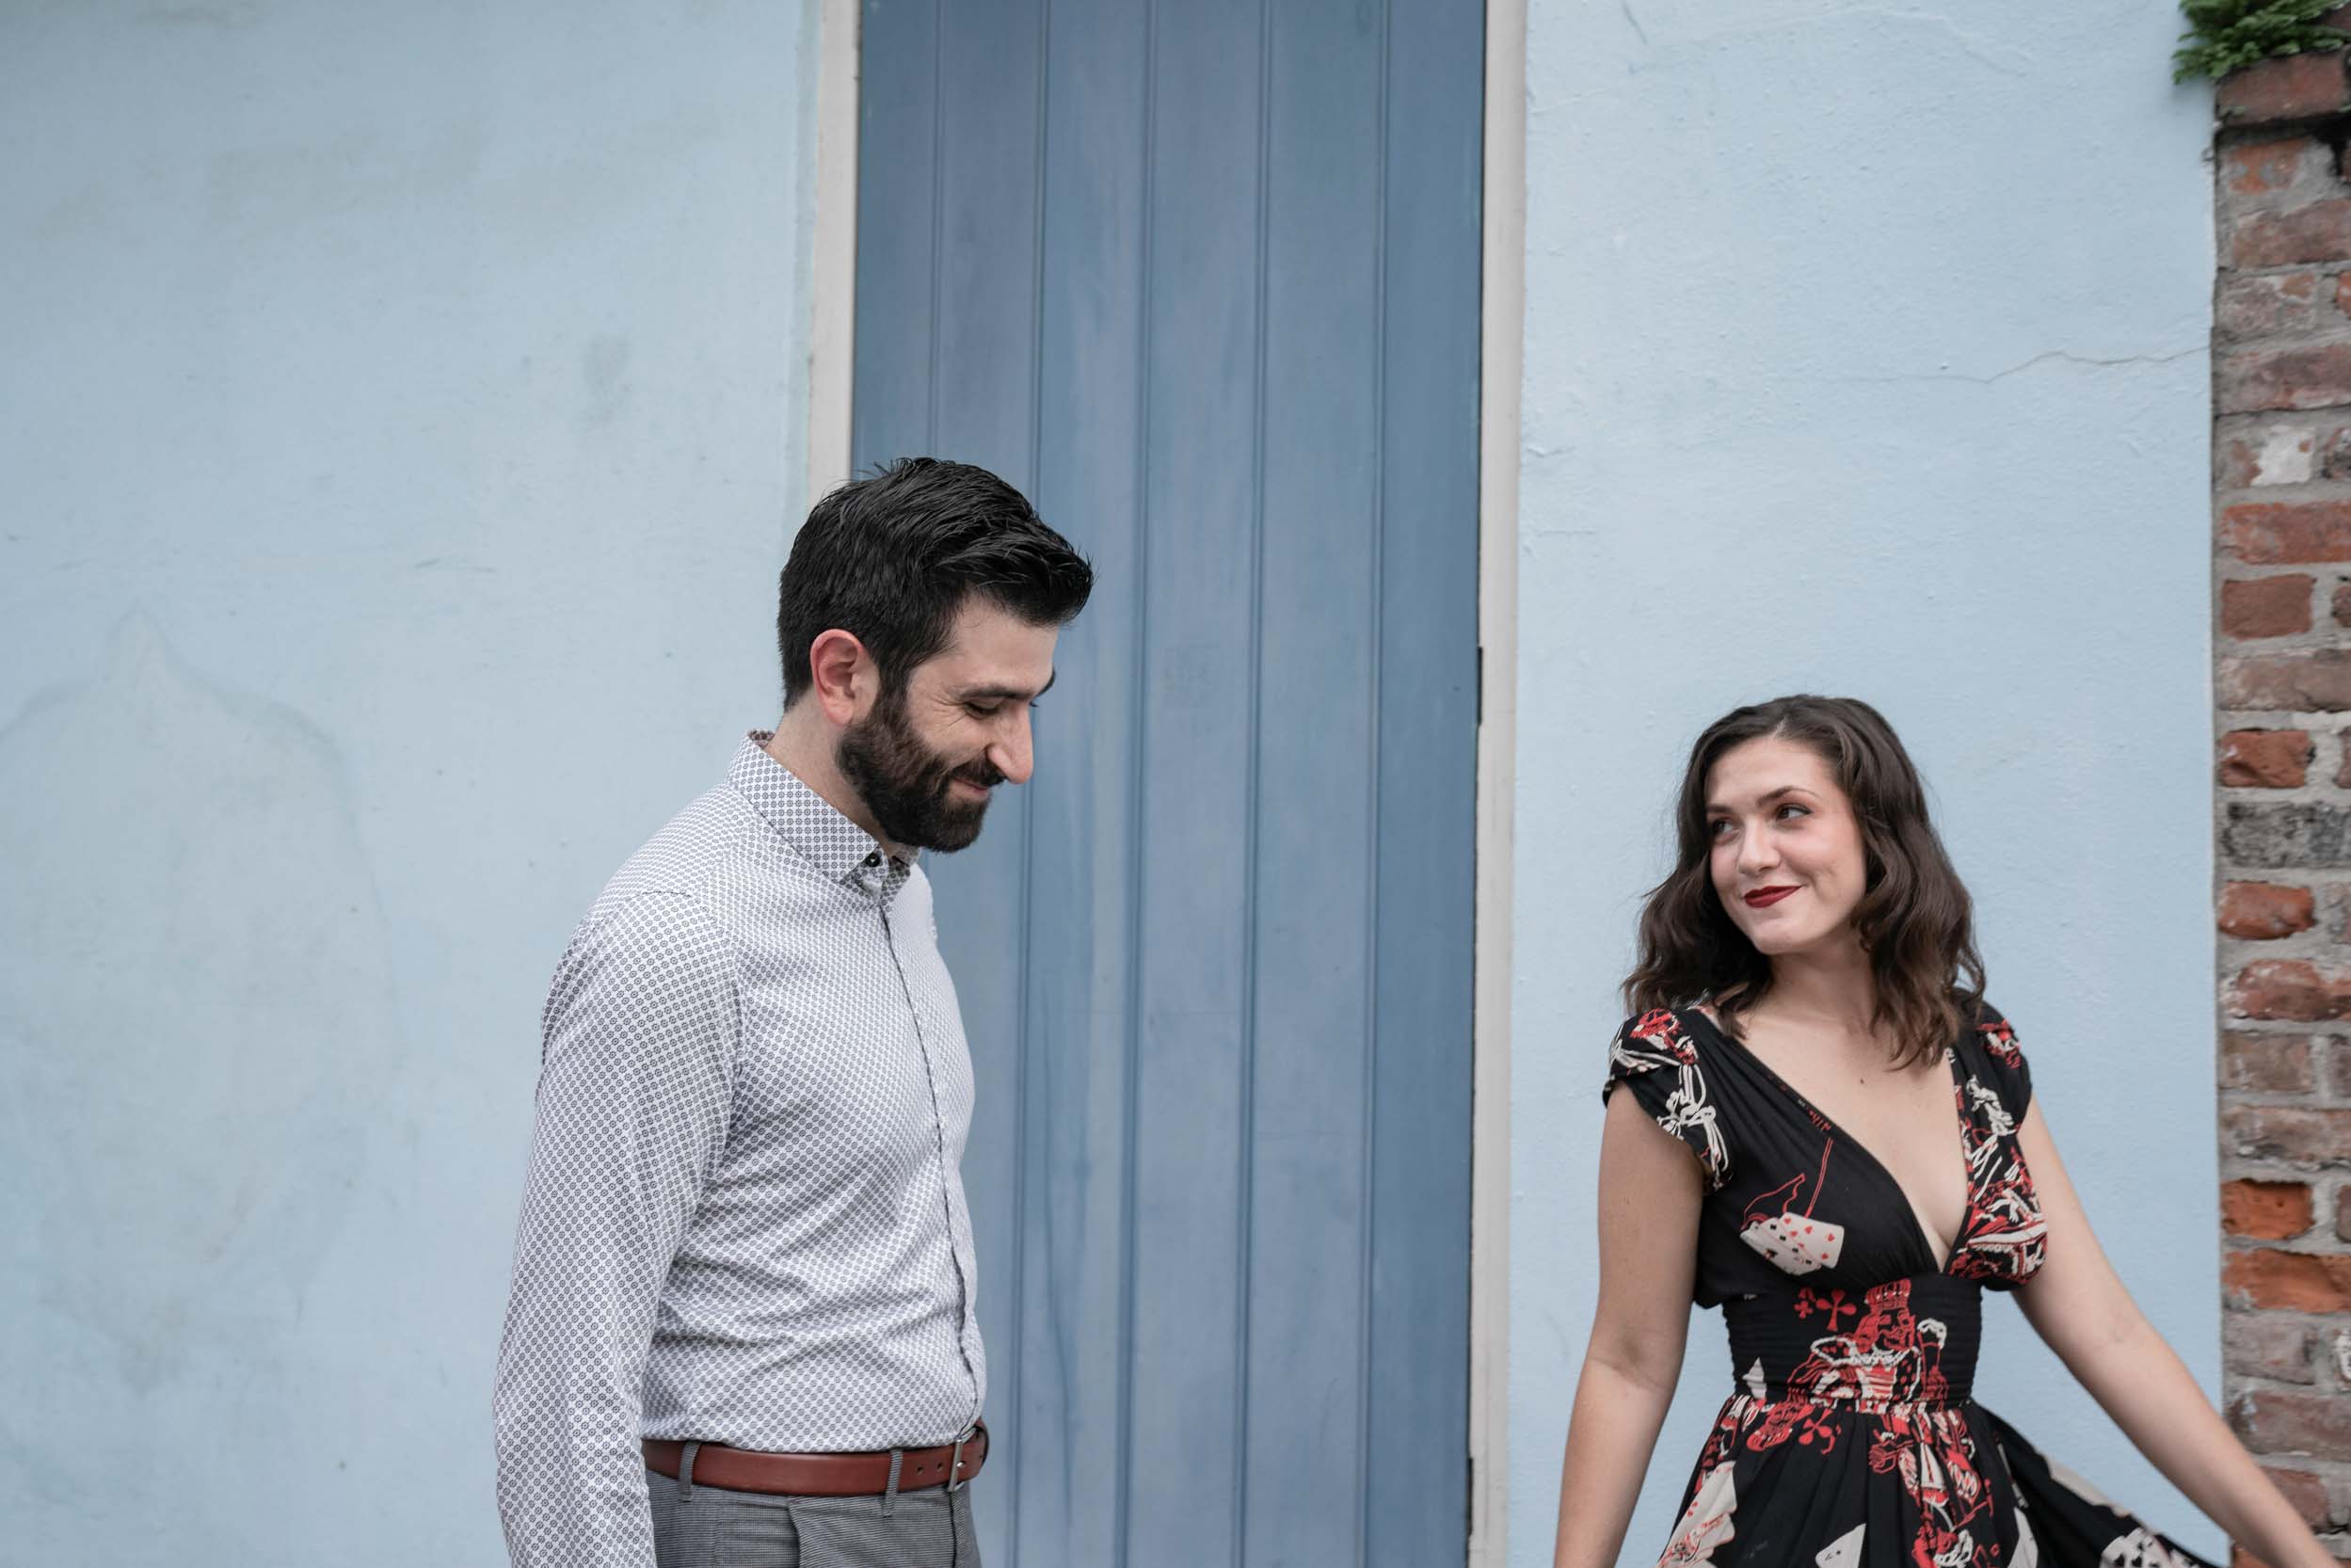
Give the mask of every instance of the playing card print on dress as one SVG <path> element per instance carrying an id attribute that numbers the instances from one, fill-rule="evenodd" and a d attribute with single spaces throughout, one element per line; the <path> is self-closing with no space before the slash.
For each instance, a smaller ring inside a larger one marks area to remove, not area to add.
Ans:
<path id="1" fill-rule="evenodd" d="M 1815 1555 L 1815 1568 L 1857 1568 L 1862 1561 L 1862 1548 L 1866 1530 L 1866 1526 L 1858 1525 Z"/>
<path id="2" fill-rule="evenodd" d="M 1725 1463 L 1711 1472 L 1693 1493 L 1660 1563 L 1662 1567 L 1714 1562 L 1716 1550 L 1736 1534 L 1733 1518 L 1736 1506 L 1735 1483 L 1732 1466 Z"/>
<path id="3" fill-rule="evenodd" d="M 1797 1277 L 1837 1265 L 1842 1256 L 1847 1227 L 1813 1214 L 1834 1140 L 1824 1119 L 1815 1117 L 1823 1138 L 1820 1171 L 1809 1177 L 1799 1175 L 1751 1203 L 1744 1213 L 1740 1240 L 1783 1272 Z M 1803 1197 L 1809 1181 L 1812 1197 L 1800 1210 L 1795 1206 Z"/>
<path id="4" fill-rule="evenodd" d="M 2161 1538 L 2142 1527 L 2109 1544 L 2102 1557 L 2102 1568 L 2191 1568 L 2191 1560 L 2176 1551 Z"/>

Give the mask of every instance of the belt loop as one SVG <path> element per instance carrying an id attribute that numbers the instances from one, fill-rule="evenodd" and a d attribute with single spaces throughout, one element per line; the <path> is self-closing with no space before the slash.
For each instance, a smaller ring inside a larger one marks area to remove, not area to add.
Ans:
<path id="1" fill-rule="evenodd" d="M 691 1498 L 694 1491 L 693 1471 L 700 1446 L 697 1440 L 683 1443 L 678 1478 L 678 1497 L 682 1501 Z"/>
<path id="2" fill-rule="evenodd" d="M 887 1488 L 881 1502 L 880 1512 L 886 1516 L 893 1513 L 898 1494 L 904 1453 L 904 1448 L 894 1448 L 889 1451 L 890 1464 Z"/>
<path id="3" fill-rule="evenodd" d="M 950 1494 L 963 1489 L 968 1482 L 963 1475 L 965 1448 L 972 1436 L 972 1429 L 967 1428 L 953 1442 L 947 1482 L 947 1490 Z"/>

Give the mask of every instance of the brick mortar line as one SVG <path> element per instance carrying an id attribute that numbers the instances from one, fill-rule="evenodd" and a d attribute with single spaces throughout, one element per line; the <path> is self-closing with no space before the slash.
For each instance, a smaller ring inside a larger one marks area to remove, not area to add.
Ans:
<path id="1" fill-rule="evenodd" d="M 2304 408 L 2262 409 L 2215 412 L 2212 424 L 2217 441 L 2239 440 L 2249 433 L 2265 433 L 2277 429 L 2320 428 L 2341 416 L 2351 405 L 2324 405 Z M 2262 485 L 2216 487 L 2221 495 L 2270 488 Z M 2299 482 L 2314 484 L 2327 482 L 2324 477 Z M 2279 334 L 2279 342 L 2288 341 L 2284 334 Z"/>
<path id="2" fill-rule="evenodd" d="M 2314 1220 L 2311 1231 L 2299 1236 L 2279 1240 L 2223 1234 L 2223 1257 L 2263 1252 L 2280 1252 L 2295 1256 L 2325 1258 L 2351 1256 L 2351 1241 L 2344 1241 L 2332 1236 L 2331 1220 Z M 2343 1313 L 2336 1315 L 2338 1322 L 2351 1316 L 2351 1307 L 2346 1307 Z M 2305 1244 L 2314 1241 L 2325 1243 L 2315 1246 Z"/>
<path id="3" fill-rule="evenodd" d="M 2311 631 L 2282 632 L 2261 638 L 2232 637 L 2242 647 L 2231 656 L 2248 656 L 2351 648 L 2351 641 L 2346 641 L 2341 630 L 2321 626 Z M 2315 589 L 2331 600 L 2332 594 L 2327 584 L 2320 584 Z"/>
<path id="4" fill-rule="evenodd" d="M 2226 708 L 2215 710 L 2217 724 L 2215 738 L 2237 728 L 2301 728 L 2331 733 L 2338 728 L 2351 728 L 2351 709 L 2336 711 L 2313 709 L 2279 709 L 2275 710 Z M 2251 786 L 2222 786 L 2228 789 L 2259 788 Z"/>
<path id="5" fill-rule="evenodd" d="M 2261 1091 L 2233 1089 L 2225 1085 L 2216 1085 L 2217 1103 L 2224 1108 L 2231 1106 L 2244 1106 L 2250 1109 L 2342 1109 L 2336 1106 L 2313 1104 L 2314 1096 L 2293 1091 Z M 2351 1172 L 2351 1162 L 2343 1165 L 2320 1168 Z M 2256 1096 L 2275 1096 L 2279 1098 L 2257 1098 Z"/>
<path id="6" fill-rule="evenodd" d="M 2217 1151 L 2224 1176 L 2232 1179 L 2287 1180 L 2313 1183 L 2317 1178 L 2330 1176 L 2339 1177 L 2345 1174 L 2339 1169 L 2306 1169 L 2286 1165 L 2271 1156 L 2234 1156 L 2224 1144 Z"/>
<path id="7" fill-rule="evenodd" d="M 2312 280 L 2309 297 L 2277 289 L 2256 297 L 2279 302 L 2279 315 L 2303 312 L 2318 317 L 2318 325 L 2304 332 L 2281 326 L 2268 331 L 2226 331 L 2216 325 L 2204 337 L 2213 348 L 2215 365 L 2229 355 L 2299 348 L 2327 348 L 2351 330 L 2351 313 L 2341 302 L 2342 281 L 2351 269 L 2343 261 L 2309 261 L 2301 265 L 2278 265 L 2247 273 L 2226 273 L 2212 292 L 2215 321 L 2231 284 L 2262 284 L 2306 278 Z M 2265 414 L 2270 409 L 2212 409 L 2215 419 L 2231 419 L 2239 414 Z M 2308 409 L 2278 409 L 2282 414 L 2303 414 Z M 2328 312 L 2343 320 L 2327 320 Z"/>
<path id="8" fill-rule="evenodd" d="M 2294 1257 L 2343 1257 L 2351 1255 L 2351 1241 L 2336 1241 L 2331 1226 L 2322 1221 L 2313 1224 L 2307 1237 L 2288 1237 L 2288 1241 L 2261 1241 L 2251 1237 L 2223 1237 L 2228 1245 L 2221 1249 L 2224 1259 L 2247 1253 L 2293 1253 Z M 2351 1326 L 2351 1306 L 2330 1315 L 2333 1327 Z M 2333 1245 L 2310 1248 L 2301 1244 L 2317 1238 L 2325 1234 Z M 2288 1312 L 2288 1307 L 2255 1307 L 2251 1312 Z"/>
<path id="9" fill-rule="evenodd" d="M 2343 870 L 2341 865 L 2263 865 L 2255 860 L 2235 860 L 2215 853 L 2212 867 L 2222 878 L 2222 889 L 2231 882 L 2273 882 L 2281 877 L 2331 877 Z M 2349 802 L 2294 790 L 2277 790 L 2262 798 L 2230 803 L 2233 807 L 2333 807 Z M 2230 824 L 2226 813 L 2215 813 L 2212 824 L 2226 833 Z M 2217 911 L 2220 899 L 2215 896 L 2212 906 Z"/>
<path id="10" fill-rule="evenodd" d="M 2234 1381 L 2231 1395 L 2270 1392 L 2328 1397 L 2341 1393 L 2337 1387 L 2316 1384 L 2298 1384 L 2284 1380 L 2230 1370 L 2224 1366 L 2224 1375 Z M 2282 1450 L 2273 1456 L 2283 1459 L 2299 1459 L 2307 1457 L 2289 1450 Z"/>
<path id="11" fill-rule="evenodd" d="M 2332 930 L 2327 921 L 2322 920 L 2304 930 L 2271 937 L 2247 937 L 2218 927 L 2218 933 L 2224 941 L 2247 944 L 2242 952 L 2242 963 L 2302 957 L 2339 958 L 2351 962 L 2351 946 L 2339 934 L 2339 921 Z M 2241 878 L 2231 881 L 2250 886 L 2292 886 L 2271 882 L 2254 884 Z"/>
<path id="12" fill-rule="evenodd" d="M 2343 318 L 2341 322 L 2329 321 L 2315 329 L 2282 328 L 2244 336 L 2227 336 L 2216 330 L 2209 334 L 2208 344 L 2215 376 L 2226 360 L 2238 355 L 2306 353 L 2351 345 L 2351 313 L 2334 299 L 2350 270 L 2327 274 L 2307 306 L 2296 300 L 2294 308 L 2333 312 Z M 2215 404 L 2213 410 L 2215 423 L 2276 415 L 2289 416 L 2324 413 L 2327 408 L 2347 406 L 2336 403 L 2276 408 L 2227 408 Z M 2235 275 L 2252 280 L 2318 272 L 2320 266 L 2345 267 L 2344 262 L 2334 262 Z"/>
<path id="13" fill-rule="evenodd" d="M 2301 1326 L 2315 1330 L 2339 1329 L 2344 1325 L 2344 1314 L 2315 1313 L 2289 1308 L 2244 1309 L 2230 1307 L 2224 1309 L 2224 1323 L 2228 1318 L 2248 1319 L 2258 1316 L 2263 1320 L 2292 1320 Z M 2351 1467 L 2351 1456 L 2345 1456 L 2342 1462 Z"/>
<path id="14" fill-rule="evenodd" d="M 2237 505 L 2265 503 L 2280 497 L 2295 500 L 2340 500 L 2351 495 L 2351 480 L 2317 472 L 2311 478 L 2235 485 L 2214 484 L 2215 507 L 2221 512 Z M 2239 416 L 2246 419 L 2270 422 L 2270 428 L 2281 428 L 2288 434 L 2319 434 L 2317 427 L 2305 428 L 2297 415 L 2314 419 L 2314 426 L 2323 426 L 2351 415 L 2351 403 L 2305 410 Z M 2257 424 L 2252 431 L 2215 431 L 2220 440 L 2235 443 L 2263 429 Z M 2215 553 L 2226 557 L 2233 552 L 2215 539 Z"/>
<path id="15" fill-rule="evenodd" d="M 2323 405 L 2306 408 L 2238 410 L 2215 410 L 2211 420 L 2215 433 L 2221 439 L 2232 439 L 2247 431 L 2297 424 L 2323 424 L 2344 407 Z M 2306 341 L 2303 337 L 2284 332 L 2234 341 L 2231 346 L 2252 346 L 2273 341 L 2282 344 Z M 2345 324 L 2351 324 L 2351 312 L 2344 314 Z M 2342 276 L 2351 280 L 2351 266 Z"/>
<path id="16" fill-rule="evenodd" d="M 2222 784 L 2215 777 L 2212 784 L 2216 792 L 2214 821 L 2217 827 L 2228 821 L 2227 807 L 2287 803 L 2322 804 L 2351 804 L 2351 789 L 2329 781 L 2310 781 L 2306 774 L 2306 782 L 2296 785 Z M 2306 720 L 2270 725 L 2237 723 L 2215 736 L 2216 776 L 2221 760 L 2216 753 L 2228 734 L 2240 730 L 2290 733 L 2299 731 L 2311 735 L 2314 754 L 2305 768 L 2316 772 L 2323 759 L 2317 754 L 2330 742 L 2339 751 L 2343 743 L 2332 727 L 2318 727 Z M 2322 865 L 2309 868 L 2319 875 L 2335 869 Z M 2351 729 L 2351 712 L 2337 718 Z"/>
<path id="17" fill-rule="evenodd" d="M 2316 927 L 2310 931 L 2270 939 L 2241 937 L 2223 930 L 2217 933 L 2226 941 L 2249 944 L 2225 959 L 2222 967 L 2232 975 L 2251 964 L 2271 961 L 2307 960 L 2351 965 L 2351 941 Z M 2307 1031 L 2328 1027 L 2328 1020 L 2312 1020 L 2302 1024 Z M 2336 1029 L 2351 1019 L 2333 1022 Z"/>
<path id="18" fill-rule="evenodd" d="M 2277 885 L 2279 873 L 2291 873 L 2295 879 L 2290 885 L 2303 888 L 2316 894 L 2341 895 L 2351 891 L 2351 884 L 2341 879 L 2345 868 L 2259 868 L 2261 874 L 2239 876 L 2224 872 L 2224 883 L 2241 881 Z M 2216 861 L 2216 866 L 2233 866 L 2233 862 Z M 2229 936 L 2229 940 L 2262 940 Z"/>
<path id="19" fill-rule="evenodd" d="M 2229 1167 L 2225 1178 L 2275 1185 L 2302 1185 L 2311 1189 L 2314 1204 L 2319 1197 L 2340 1197 L 2344 1192 L 2351 1174 L 2340 1167 L 2313 1169 L 2279 1169 L 2281 1162 L 2272 1156 L 2234 1156 L 2224 1144 L 2218 1147 L 2221 1163 Z M 2332 1219 L 2330 1215 L 2314 1218 L 2312 1227 L 2331 1230 Z M 2263 1240 L 2260 1238 L 2229 1236 L 2229 1240 Z M 2351 1240 L 2336 1238 L 2343 1246 L 2351 1247 Z"/>
<path id="20" fill-rule="evenodd" d="M 2223 590 L 2231 584 L 2257 584 L 2276 579 L 2305 577 L 2312 580 L 2313 632 L 2332 631 L 2351 641 L 2351 628 L 2330 620 L 2319 597 L 2332 577 L 2337 583 L 2351 579 L 2351 562 L 2255 564 L 2243 562 L 2225 552 L 2215 557 L 2213 601 L 2216 650 L 2224 644 L 2249 641 L 2267 642 L 2274 633 L 2232 633 L 2220 621 L 2226 601 Z M 2351 507 L 2351 492 L 2340 499 Z"/>
<path id="21" fill-rule="evenodd" d="M 2252 657 L 2296 649 L 2351 649 L 2351 629 L 2333 619 L 2333 590 L 2351 584 L 2351 570 L 2331 584 L 2325 574 L 2311 572 L 2275 572 L 2253 576 L 2219 578 L 2219 584 L 2263 581 L 2264 577 L 2308 576 L 2314 579 L 2308 590 L 2312 624 L 2305 629 L 2251 634 L 2230 632 L 2225 628 L 2225 600 L 2216 601 L 2211 629 L 2215 634 L 2215 670 L 2231 658 Z"/>
<path id="22" fill-rule="evenodd" d="M 2243 1105 L 2250 1108 L 2336 1109 L 2340 1107 L 2329 1104 L 2312 1104 L 2313 1100 L 2326 1096 L 2299 1091 L 2256 1091 L 2232 1089 L 2222 1085 L 2217 1091 L 2222 1105 Z"/>
<path id="23" fill-rule="evenodd" d="M 2224 1146 L 2220 1152 L 2223 1162 L 2232 1167 L 2227 1174 L 2230 1180 L 2245 1180 L 2275 1185 L 2304 1185 L 2312 1191 L 2314 1202 L 2318 1196 L 2338 1196 L 2343 1192 L 2349 1173 L 2337 1169 L 2308 1171 L 2295 1169 L 2279 1176 L 2270 1169 L 2278 1162 L 2267 1157 L 2238 1157 L 2231 1155 Z M 2263 1238 L 2226 1235 L 2226 1240 L 2245 1240 L 2254 1244 L 2272 1244 Z M 2331 1216 L 2313 1218 L 2313 1232 L 2322 1227 L 2331 1230 Z M 2351 1240 L 2334 1238 L 2343 1247 L 2351 1247 Z M 2298 1238 L 2285 1238 L 2286 1242 Z"/>

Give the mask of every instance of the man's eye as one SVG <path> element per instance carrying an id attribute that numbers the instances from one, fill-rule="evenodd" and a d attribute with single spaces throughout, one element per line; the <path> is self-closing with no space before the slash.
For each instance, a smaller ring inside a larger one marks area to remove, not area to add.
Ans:
<path id="1" fill-rule="evenodd" d="M 975 703 L 967 703 L 967 711 L 977 716 L 985 717 L 993 716 L 1000 711 L 1001 704 L 991 705 Z"/>

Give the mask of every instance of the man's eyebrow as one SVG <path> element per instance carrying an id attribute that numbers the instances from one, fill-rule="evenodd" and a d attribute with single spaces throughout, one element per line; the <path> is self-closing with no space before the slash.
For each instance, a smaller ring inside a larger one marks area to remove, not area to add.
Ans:
<path id="1" fill-rule="evenodd" d="M 1058 679 L 1058 669 L 1048 677 L 1044 686 L 1032 693 L 1025 689 L 997 685 L 968 689 L 959 694 L 959 701 L 991 701 L 1033 700 L 1041 697 L 1053 687 Z"/>

